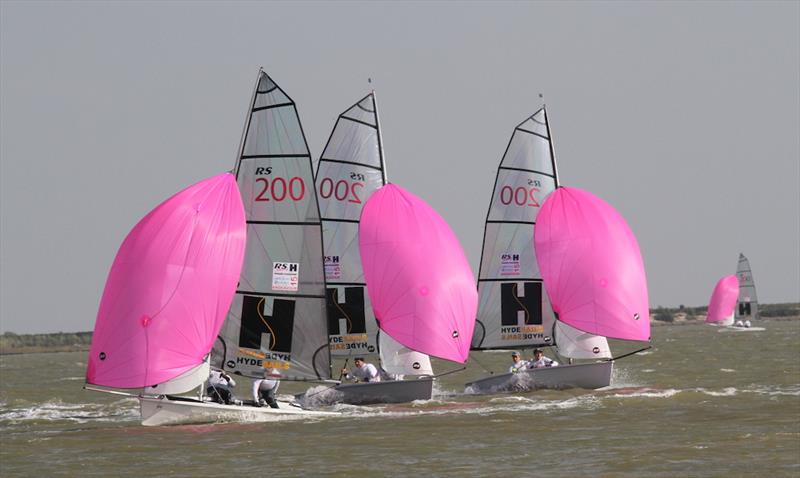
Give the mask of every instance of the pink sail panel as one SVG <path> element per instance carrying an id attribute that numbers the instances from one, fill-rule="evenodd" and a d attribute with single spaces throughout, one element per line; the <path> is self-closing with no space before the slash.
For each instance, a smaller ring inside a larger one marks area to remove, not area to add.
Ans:
<path id="1" fill-rule="evenodd" d="M 535 254 L 540 267 L 545 287 L 559 320 L 575 328 L 596 335 L 620 339 L 646 341 L 650 338 L 649 305 L 645 270 L 637 241 L 624 219 L 615 209 L 594 195 L 576 188 L 562 187 L 551 193 L 543 204 L 538 216 L 534 232 Z"/>
<path id="2" fill-rule="evenodd" d="M 720 279 L 717 283 L 712 294 L 708 307 L 708 312 L 706 322 L 711 323 L 722 323 L 728 325 L 733 324 L 733 316 L 738 298 L 739 294 L 739 282 L 736 275 L 728 275 Z"/>
<path id="3" fill-rule="evenodd" d="M 178 376 L 201 363 L 211 349 L 225 318 L 237 285 L 243 261 L 246 232 L 244 209 L 235 179 L 232 174 L 226 173 L 202 181 L 178 193 L 155 208 L 136 225 L 122 243 L 110 271 L 98 311 L 86 373 L 87 383 L 118 388 L 139 388 L 162 383 Z"/>
<path id="4" fill-rule="evenodd" d="M 477 293 L 474 276 L 458 240 L 446 222 L 424 201 L 395 185 L 387 185 L 374 192 L 362 210 L 359 234 L 360 253 L 369 296 L 380 328 L 398 342 L 413 350 L 444 359 L 464 363 L 467 359 L 477 311 Z"/>

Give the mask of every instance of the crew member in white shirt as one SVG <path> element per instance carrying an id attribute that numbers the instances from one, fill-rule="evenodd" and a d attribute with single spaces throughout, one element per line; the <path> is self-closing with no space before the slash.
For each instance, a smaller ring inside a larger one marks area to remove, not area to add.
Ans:
<path id="1" fill-rule="evenodd" d="M 235 381 L 226 372 L 219 370 L 211 370 L 208 380 L 207 395 L 215 401 L 222 404 L 233 404 L 233 389 L 236 385 Z"/>
<path id="2" fill-rule="evenodd" d="M 355 357 L 354 362 L 355 366 L 352 372 L 348 371 L 346 368 L 342 369 L 342 373 L 344 374 L 346 379 L 367 382 L 377 382 L 381 381 L 380 374 L 375 366 L 369 363 L 366 363 L 362 357 Z"/>
<path id="3" fill-rule="evenodd" d="M 521 356 L 519 352 L 514 351 L 512 354 L 512 359 L 513 363 L 509 368 L 509 373 L 517 373 L 522 370 L 523 370 L 529 366 L 529 362 L 521 359 Z"/>
<path id="4" fill-rule="evenodd" d="M 558 366 L 558 362 L 555 361 L 544 356 L 542 349 L 534 349 L 534 358 L 530 365 L 530 368 L 553 367 Z"/>
<path id="5" fill-rule="evenodd" d="M 266 404 L 273 408 L 279 408 L 275 395 L 279 387 L 280 381 L 276 379 L 281 377 L 279 370 L 273 368 L 264 370 L 264 378 L 253 382 L 252 394 L 255 406 L 261 407 Z"/>

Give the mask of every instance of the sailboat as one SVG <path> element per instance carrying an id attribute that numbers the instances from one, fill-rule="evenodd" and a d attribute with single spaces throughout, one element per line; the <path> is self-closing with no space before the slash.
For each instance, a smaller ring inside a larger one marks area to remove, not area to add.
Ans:
<path id="1" fill-rule="evenodd" d="M 472 340 L 472 350 L 509 349 L 524 349 L 536 347 L 556 347 L 560 355 L 572 359 L 594 359 L 592 363 L 579 363 L 544 369 L 532 369 L 520 374 L 497 374 L 466 384 L 467 390 L 477 393 L 538 388 L 601 388 L 610 384 L 613 367 L 612 355 L 605 335 L 579 328 L 555 314 L 551 295 L 546 291 L 542 268 L 537 259 L 539 250 L 531 245 L 539 228 L 545 201 L 559 188 L 557 169 L 546 109 L 542 107 L 515 128 L 497 172 L 494 190 L 486 221 L 478 284 L 480 302 L 475 334 Z M 648 317 L 648 311 L 642 310 L 642 317 Z"/>
<path id="2" fill-rule="evenodd" d="M 739 293 L 739 281 L 736 275 L 730 275 L 721 278 L 717 283 L 715 287 L 709 302 L 706 323 L 723 326 L 730 326 L 734 324 L 734 313 L 736 306 Z"/>
<path id="3" fill-rule="evenodd" d="M 243 377 L 262 378 L 266 369 L 277 369 L 281 380 L 306 381 L 331 381 L 331 375 L 325 304 L 325 284 L 322 261 L 322 231 L 309 151 L 294 101 L 263 70 L 259 70 L 242 137 L 234 172 L 246 219 L 246 242 L 243 264 L 234 295 L 215 347 L 222 357 L 214 357 L 221 369 Z M 288 402 L 279 402 L 279 409 L 252 407 L 252 401 L 244 401 L 242 406 L 207 404 L 215 408 L 207 412 L 184 400 L 161 400 L 150 403 L 143 402 L 142 410 L 151 414 L 150 422 L 154 424 L 226 419 L 249 420 L 276 414 L 324 415 L 330 412 L 304 410 Z"/>
<path id="4" fill-rule="evenodd" d="M 324 262 L 330 347 L 332 356 L 344 358 L 348 361 L 352 358 L 379 355 L 382 367 L 388 374 L 427 377 L 416 380 L 388 381 L 340 385 L 334 388 L 335 395 L 325 394 L 325 398 L 333 397 L 337 401 L 350 404 L 399 403 L 432 398 L 432 371 L 429 356 L 405 348 L 385 333 L 380 333 L 366 287 L 358 243 L 359 221 L 363 208 L 374 192 L 386 184 L 386 172 L 376 96 L 374 90 L 339 115 L 320 159 L 316 177 L 316 184 L 322 217 Z"/>
<path id="5" fill-rule="evenodd" d="M 735 320 L 744 322 L 751 319 L 756 320 L 760 319 L 758 303 L 754 281 L 749 261 L 745 255 L 740 252 L 737 268 L 736 275 L 739 281 L 739 290 L 738 301 L 736 309 Z"/>
<path id="6" fill-rule="evenodd" d="M 85 389 L 140 398 L 142 425 L 158 425 L 171 423 L 215 419 L 235 409 L 202 400 L 203 386 L 209 374 L 209 354 L 229 308 L 242 266 L 245 247 L 245 220 L 242 202 L 233 175 L 226 173 L 202 181 L 174 195 L 146 215 L 130 232 L 120 247 L 109 274 L 100 304 L 87 363 Z M 199 388 L 199 398 L 176 396 Z M 287 408 L 280 413 L 295 414 L 298 410 Z"/>

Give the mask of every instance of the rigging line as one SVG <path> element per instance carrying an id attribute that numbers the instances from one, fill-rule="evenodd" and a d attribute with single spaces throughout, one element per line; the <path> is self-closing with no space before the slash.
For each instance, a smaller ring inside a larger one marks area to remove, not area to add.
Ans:
<path id="1" fill-rule="evenodd" d="M 472 354 L 472 360 L 479 365 L 487 372 L 491 375 L 494 375 L 495 372 L 491 370 L 487 367 L 480 361 L 476 358 L 477 354 Z"/>
<path id="2" fill-rule="evenodd" d="M 260 319 L 265 326 L 269 329 L 271 337 L 270 350 L 274 348 L 276 344 L 276 335 L 274 331 L 265 319 L 262 313 L 264 303 L 266 298 L 262 297 L 258 304 L 256 312 L 258 313 Z"/>

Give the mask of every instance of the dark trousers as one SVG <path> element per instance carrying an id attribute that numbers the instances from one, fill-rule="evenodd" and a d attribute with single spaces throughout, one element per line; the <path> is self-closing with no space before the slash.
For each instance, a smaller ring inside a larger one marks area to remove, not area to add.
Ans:
<path id="1" fill-rule="evenodd" d="M 259 389 L 259 396 L 272 408 L 279 408 L 277 401 L 275 399 L 275 389 L 266 390 L 266 391 Z"/>
<path id="2" fill-rule="evenodd" d="M 223 404 L 233 404 L 231 391 L 226 388 L 222 387 L 217 387 L 209 386 L 207 389 L 207 395 L 212 398 L 215 402 Z"/>

